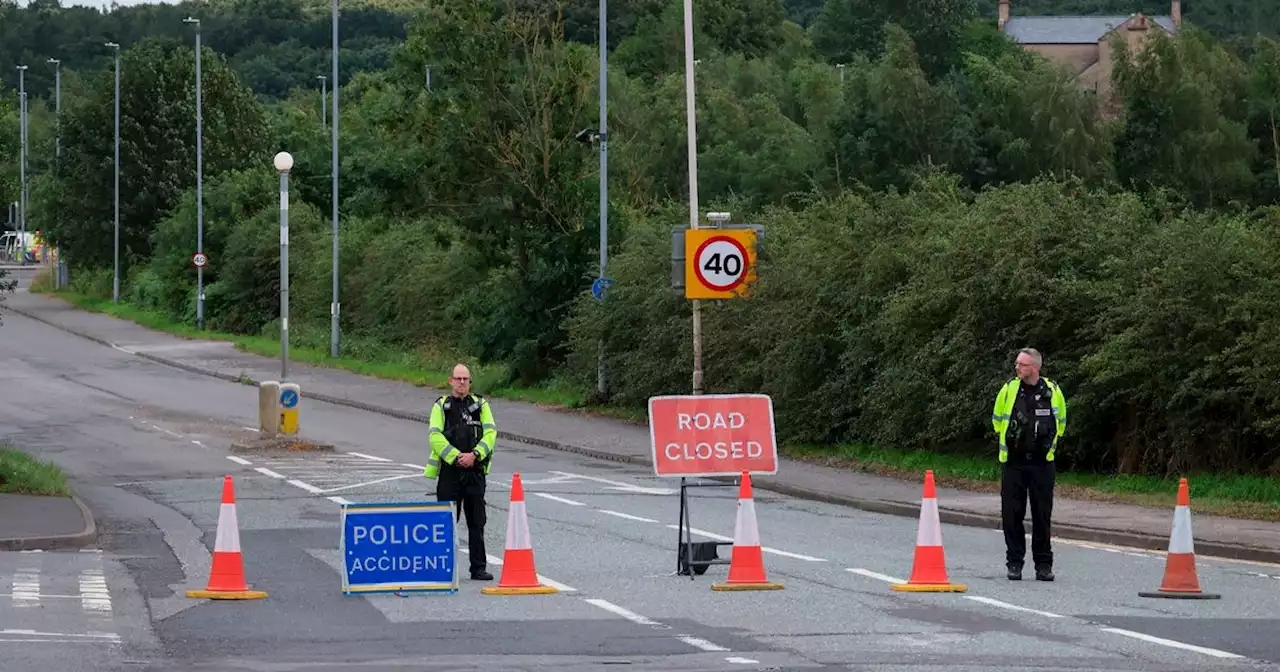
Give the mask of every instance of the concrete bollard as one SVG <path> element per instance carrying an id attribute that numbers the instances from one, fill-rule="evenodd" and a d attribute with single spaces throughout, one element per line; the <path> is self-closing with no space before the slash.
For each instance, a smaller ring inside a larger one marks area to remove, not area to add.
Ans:
<path id="1" fill-rule="evenodd" d="M 259 428 L 263 438 L 275 438 L 279 432 L 281 416 L 279 406 L 281 384 L 275 381 L 265 381 L 260 383 L 259 406 Z"/>
<path id="2" fill-rule="evenodd" d="M 279 385 L 280 391 L 279 396 L 280 410 L 279 433 L 290 435 L 296 435 L 299 430 L 300 420 L 299 416 L 300 408 L 300 386 L 295 383 L 286 383 Z"/>

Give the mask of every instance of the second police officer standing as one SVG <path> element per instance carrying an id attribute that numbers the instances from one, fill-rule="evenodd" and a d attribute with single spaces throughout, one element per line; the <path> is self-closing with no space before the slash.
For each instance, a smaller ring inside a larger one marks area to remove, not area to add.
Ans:
<path id="1" fill-rule="evenodd" d="M 487 520 L 485 496 L 486 482 L 497 437 L 496 427 L 489 402 L 482 396 L 470 393 L 471 383 L 470 372 L 464 364 L 457 364 L 450 379 L 451 394 L 440 397 L 431 407 L 429 438 L 431 452 L 424 470 L 426 478 L 437 479 L 436 498 L 440 501 L 451 501 L 457 503 L 459 519 L 465 514 L 468 533 L 468 549 L 470 561 L 470 575 L 473 580 L 492 580 L 493 576 L 486 569 L 487 558 L 484 539 L 484 528 Z"/>
<path id="2" fill-rule="evenodd" d="M 1001 490 L 1002 525 L 1006 546 L 1006 561 L 1009 580 L 1021 580 L 1026 549 L 1024 517 L 1029 498 L 1032 521 L 1032 554 L 1037 580 L 1053 581 L 1053 556 L 1050 543 L 1050 529 L 1055 478 L 1055 453 L 1058 441 L 1065 431 L 1067 419 L 1067 402 L 1058 384 L 1039 376 L 1043 358 L 1037 350 L 1028 348 L 1020 351 L 1015 364 L 1016 377 L 1004 384 L 998 394 L 993 408 L 992 423 L 999 440 L 999 458 L 1003 472 Z"/>

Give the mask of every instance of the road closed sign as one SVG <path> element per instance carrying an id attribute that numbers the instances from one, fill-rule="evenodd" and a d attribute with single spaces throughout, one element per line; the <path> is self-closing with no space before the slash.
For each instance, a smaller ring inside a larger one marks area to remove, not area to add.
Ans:
<path id="1" fill-rule="evenodd" d="M 739 476 L 743 471 L 767 475 L 776 474 L 778 465 L 773 412 L 771 397 L 759 394 L 654 396 L 649 401 L 649 422 L 653 463 L 656 475 L 670 477 Z"/>

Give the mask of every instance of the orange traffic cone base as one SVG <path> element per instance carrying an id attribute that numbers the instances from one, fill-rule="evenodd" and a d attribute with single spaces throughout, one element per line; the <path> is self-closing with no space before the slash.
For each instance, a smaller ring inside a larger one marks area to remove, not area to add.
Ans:
<path id="1" fill-rule="evenodd" d="M 186 591 L 186 597 L 191 598 L 217 599 L 224 600 L 239 600 L 260 599 L 265 598 L 269 595 L 263 591 L 252 590 L 236 591 L 212 591 L 200 589 L 202 590 L 190 590 Z"/>
<path id="2" fill-rule="evenodd" d="M 891 589 L 895 591 L 904 592 L 967 592 L 967 584 L 917 584 L 905 583 L 891 585 Z"/>
<path id="3" fill-rule="evenodd" d="M 544 585 L 539 585 L 530 587 L 511 587 L 495 586 L 485 587 L 481 589 L 482 593 L 488 595 L 529 595 L 552 594 L 559 592 L 558 589 Z"/>
<path id="4" fill-rule="evenodd" d="M 1217 594 L 1201 592 L 1184 592 L 1174 591 L 1159 590 L 1152 592 L 1139 592 L 1139 596 L 1143 597 L 1154 598 L 1191 599 L 1220 599 L 1221 595 Z"/>
<path id="5" fill-rule="evenodd" d="M 784 588 L 782 584 L 770 582 L 757 582 L 735 583 L 727 582 L 712 584 L 712 590 L 717 591 L 738 591 L 761 590 L 780 590 Z"/>

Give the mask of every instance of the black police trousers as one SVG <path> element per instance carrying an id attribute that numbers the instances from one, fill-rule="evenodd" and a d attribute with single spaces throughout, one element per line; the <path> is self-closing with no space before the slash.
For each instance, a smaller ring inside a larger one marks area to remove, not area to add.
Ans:
<path id="1" fill-rule="evenodd" d="M 1006 546 L 1006 560 L 1008 565 L 1020 568 L 1024 563 L 1026 552 L 1026 543 L 1024 521 L 1028 499 L 1030 503 L 1032 523 L 1032 558 L 1036 568 L 1052 568 L 1053 556 L 1050 544 L 1051 520 L 1056 469 L 1053 462 L 1014 463 L 1010 455 L 1010 462 L 1004 463 L 1001 489 L 1002 525 Z"/>
<path id="2" fill-rule="evenodd" d="M 482 475 L 473 475 L 469 474 L 460 481 L 448 482 L 443 479 L 438 483 L 436 495 L 438 501 L 453 501 L 457 505 L 458 517 L 465 516 L 468 534 L 469 566 L 471 574 L 486 570 L 487 560 L 484 536 L 484 530 L 487 520 L 485 496 L 486 480 Z"/>

